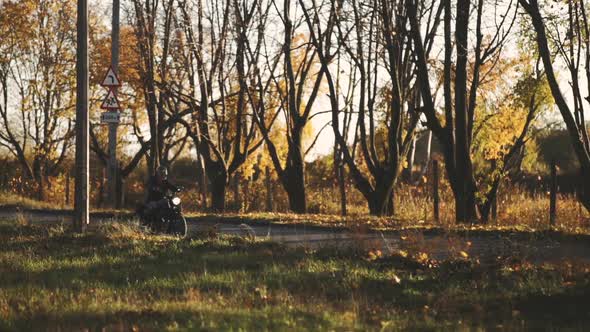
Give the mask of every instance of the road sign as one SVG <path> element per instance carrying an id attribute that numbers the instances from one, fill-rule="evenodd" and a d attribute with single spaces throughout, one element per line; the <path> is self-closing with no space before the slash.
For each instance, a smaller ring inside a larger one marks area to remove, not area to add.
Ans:
<path id="1" fill-rule="evenodd" d="M 118 112 L 105 112 L 101 113 L 101 123 L 120 123 L 120 113 Z"/>
<path id="2" fill-rule="evenodd" d="M 101 84 L 104 87 L 110 88 L 113 87 L 117 87 L 121 86 L 121 82 L 112 67 L 110 67 Z"/>
<path id="3" fill-rule="evenodd" d="M 118 100 L 114 92 L 114 90 L 109 90 L 109 92 L 106 97 L 103 101 L 100 108 L 109 110 L 116 109 L 120 109 L 120 105 Z"/>

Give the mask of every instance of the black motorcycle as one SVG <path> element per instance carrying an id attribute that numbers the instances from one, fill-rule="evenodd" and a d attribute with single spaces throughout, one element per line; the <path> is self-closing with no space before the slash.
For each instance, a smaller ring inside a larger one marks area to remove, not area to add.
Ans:
<path id="1" fill-rule="evenodd" d="M 141 212 L 138 213 L 142 224 L 155 233 L 161 233 L 184 237 L 187 235 L 187 224 L 186 220 L 182 214 L 181 200 L 178 194 L 182 189 L 179 189 L 173 192 L 169 190 L 165 193 L 165 198 L 155 203 L 155 206 L 148 208 L 144 207 Z"/>

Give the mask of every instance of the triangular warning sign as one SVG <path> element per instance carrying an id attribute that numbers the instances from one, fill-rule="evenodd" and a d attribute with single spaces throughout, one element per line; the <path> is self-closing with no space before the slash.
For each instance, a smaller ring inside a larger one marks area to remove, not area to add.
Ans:
<path id="1" fill-rule="evenodd" d="M 120 107 L 119 102 L 113 90 L 109 90 L 109 92 L 105 99 L 103 101 L 101 105 L 101 108 L 110 110 L 115 109 L 120 109 Z"/>
<path id="2" fill-rule="evenodd" d="M 120 80 L 114 71 L 112 67 L 110 67 L 101 84 L 104 87 L 117 87 L 121 86 L 121 84 Z"/>

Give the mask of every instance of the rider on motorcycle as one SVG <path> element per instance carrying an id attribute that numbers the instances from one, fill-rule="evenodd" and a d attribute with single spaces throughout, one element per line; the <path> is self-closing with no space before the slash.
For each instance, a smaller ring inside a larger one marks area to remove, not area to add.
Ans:
<path id="1" fill-rule="evenodd" d="M 150 212 L 157 208 L 161 208 L 167 203 L 166 198 L 166 192 L 169 191 L 176 192 L 179 188 L 168 181 L 168 169 L 164 166 L 159 166 L 156 170 L 155 175 L 151 177 L 148 182 L 148 189 L 145 202 L 145 207 L 144 214 L 150 214 Z"/>

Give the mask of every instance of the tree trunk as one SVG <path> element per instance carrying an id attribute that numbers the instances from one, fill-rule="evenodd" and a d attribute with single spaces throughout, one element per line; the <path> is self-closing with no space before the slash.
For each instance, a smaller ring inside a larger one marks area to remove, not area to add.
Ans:
<path id="1" fill-rule="evenodd" d="M 339 162 L 339 163 L 337 167 L 338 184 L 340 193 L 340 199 L 341 215 L 346 217 L 347 213 L 347 204 L 346 191 L 344 173 L 344 168 L 342 162 Z"/>
<path id="2" fill-rule="evenodd" d="M 226 205 L 226 201 L 225 197 L 227 182 L 227 171 L 221 165 L 218 169 L 214 170 L 210 166 L 209 169 L 212 173 L 209 178 L 211 185 L 211 197 L 212 209 L 214 212 L 221 213 L 225 211 Z"/>
<path id="3" fill-rule="evenodd" d="M 227 188 L 229 175 L 223 164 L 215 162 L 207 163 L 207 176 L 211 185 L 211 209 L 215 212 L 224 212 L 226 207 L 225 204 L 225 192 Z"/>
<path id="4" fill-rule="evenodd" d="M 578 197 L 577 197 L 581 204 L 585 207 L 587 211 L 590 211 L 590 172 L 585 172 L 584 169 L 581 169 L 581 178 L 585 180 L 579 182 L 578 187 Z"/>
<path id="5" fill-rule="evenodd" d="M 375 189 L 371 192 L 364 195 L 368 202 L 370 214 L 376 216 L 393 215 L 394 211 L 393 201 L 394 197 L 393 192 L 393 187 L 395 186 L 396 180 L 388 181 L 383 180 L 385 179 L 379 179 L 376 184 Z"/>
<path id="6" fill-rule="evenodd" d="M 453 155 L 453 149 L 448 145 L 443 145 L 443 157 L 446 171 L 455 202 L 455 210 L 456 222 L 467 223 L 477 220 L 476 195 L 476 185 L 473 176 L 471 159 L 469 154 L 460 156 L 458 152 L 456 156 Z M 455 170 L 451 165 L 455 164 L 459 159 L 462 164 L 463 171 Z"/>
<path id="7" fill-rule="evenodd" d="M 43 169 L 41 165 L 41 162 L 37 159 L 36 158 L 33 162 L 32 172 L 33 171 L 31 178 L 36 186 L 36 195 L 37 200 L 42 201 L 46 200 L 45 199 L 45 194 Z M 32 187 L 31 190 L 33 189 Z"/>
<path id="8" fill-rule="evenodd" d="M 265 170 L 266 193 L 266 210 L 269 212 L 273 211 L 273 194 L 272 181 L 270 168 L 268 165 Z"/>
<path id="9" fill-rule="evenodd" d="M 66 172 L 65 177 L 66 175 L 65 182 L 65 202 L 67 208 L 70 204 L 70 177 L 68 172 Z"/>
<path id="10" fill-rule="evenodd" d="M 494 202 L 496 199 L 496 190 L 492 190 L 488 195 L 486 198 L 486 202 L 480 206 L 481 219 L 482 223 L 488 223 L 491 215 Z"/>
<path id="11" fill-rule="evenodd" d="M 303 126 L 298 126 L 293 129 L 288 151 L 287 164 L 281 175 L 281 180 L 289 199 L 290 210 L 296 213 L 303 214 L 307 212 L 305 178 L 305 164 L 302 151 L 302 143 Z"/>
<path id="12" fill-rule="evenodd" d="M 464 186 L 464 190 L 459 191 L 455 196 L 456 220 L 457 223 L 472 223 L 478 220 L 477 213 L 475 193 L 476 192 L 472 189 L 472 185 L 469 179 L 465 179 L 459 176 L 459 186 Z"/>
<path id="13" fill-rule="evenodd" d="M 390 216 L 394 216 L 395 212 L 395 190 L 392 189 L 390 194 L 389 197 L 388 205 L 387 210 L 387 215 Z"/>
<path id="14" fill-rule="evenodd" d="M 198 176 L 197 183 L 201 199 L 201 208 L 203 211 L 207 210 L 208 184 L 207 175 L 205 171 L 205 164 L 202 156 L 198 152 L 197 159 L 197 170 Z"/>
<path id="15" fill-rule="evenodd" d="M 250 208 L 250 194 L 249 196 L 250 188 L 250 178 L 245 178 L 243 184 L 243 210 L 244 212 L 248 212 Z"/>
<path id="16" fill-rule="evenodd" d="M 412 142 L 408 156 L 407 161 L 407 168 L 404 169 L 404 176 L 405 180 L 409 183 L 413 183 L 413 170 L 415 158 L 416 143 L 417 139 L 415 136 L 412 140 Z"/>
<path id="17" fill-rule="evenodd" d="M 475 194 L 472 187 L 471 180 L 473 177 L 469 146 L 468 127 L 467 82 L 468 42 L 468 33 L 470 2 L 467 0 L 460 0 L 457 4 L 456 27 L 455 31 L 457 55 L 455 81 L 455 127 L 456 149 L 455 162 L 457 170 L 457 179 L 456 216 L 456 222 L 470 222 L 474 220 L 475 204 Z"/>
<path id="18" fill-rule="evenodd" d="M 497 193 L 499 188 L 500 180 L 499 178 L 493 181 L 490 191 L 487 194 L 485 203 L 480 205 L 479 208 L 482 223 L 488 223 L 491 215 L 493 220 L 496 219 L 497 209 Z M 493 159 L 490 163 L 491 168 L 491 172 L 495 171 L 497 167 L 497 160 Z"/>
<path id="19" fill-rule="evenodd" d="M 44 185 L 45 187 L 44 181 L 44 177 L 42 176 L 40 176 L 37 181 L 37 197 L 39 201 L 44 201 L 45 199 L 45 192 Z"/>
<path id="20" fill-rule="evenodd" d="M 117 168 L 115 176 L 115 196 L 116 194 L 115 201 L 115 206 L 117 209 L 121 209 L 123 207 L 124 203 L 124 193 L 123 187 L 124 189 L 123 181 L 124 181 L 123 177 L 121 173 L 121 169 Z"/>
<path id="21" fill-rule="evenodd" d="M 302 214 L 307 213 L 306 197 L 305 186 L 303 172 L 303 167 L 295 167 L 289 168 L 284 171 L 286 179 L 283 183 L 285 184 L 285 189 L 287 193 L 289 201 L 290 210 L 295 213 Z"/>
<path id="22" fill-rule="evenodd" d="M 368 200 L 370 214 L 374 216 L 383 216 L 386 212 L 388 203 L 389 203 L 391 196 L 392 195 L 387 195 L 379 194 L 375 191 Z"/>
<path id="23" fill-rule="evenodd" d="M 234 176 L 233 177 L 233 198 L 235 207 L 237 212 L 241 212 L 242 205 L 240 197 L 240 174 L 236 172 Z"/>
<path id="24" fill-rule="evenodd" d="M 99 190 L 98 194 L 96 198 L 97 198 L 96 204 L 98 208 L 102 208 L 103 206 L 105 195 L 105 173 L 106 169 L 104 168 L 103 168 L 100 173 L 100 177 Z"/>
<path id="25" fill-rule="evenodd" d="M 432 138 L 433 135 L 432 130 L 429 130 L 428 133 L 427 143 L 426 147 L 425 156 L 425 160 L 424 165 L 422 171 L 422 176 L 426 176 L 427 173 L 428 175 L 428 168 L 430 164 L 431 160 L 431 156 Z"/>

